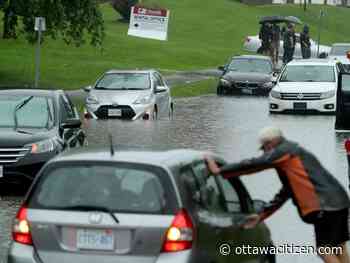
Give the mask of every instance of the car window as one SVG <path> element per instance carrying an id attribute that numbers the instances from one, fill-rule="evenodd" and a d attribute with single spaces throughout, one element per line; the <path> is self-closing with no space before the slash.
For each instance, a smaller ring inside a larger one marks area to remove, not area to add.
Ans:
<path id="1" fill-rule="evenodd" d="M 161 76 L 159 75 L 161 74 L 155 73 L 156 78 L 158 79 L 158 84 L 159 82 L 160 86 L 165 86 L 165 84 Z"/>
<path id="2" fill-rule="evenodd" d="M 334 66 L 312 65 L 287 65 L 280 78 L 279 82 L 335 82 L 335 77 Z"/>
<path id="3" fill-rule="evenodd" d="M 30 207 L 44 209 L 65 209 L 80 206 L 93 206 L 104 207 L 116 212 L 161 214 L 168 213 L 174 213 L 175 209 L 175 196 L 167 175 L 160 169 L 149 168 L 144 166 L 140 167 L 133 165 L 97 165 L 78 164 L 74 165 L 68 165 L 52 169 L 44 173 L 29 203 Z"/>
<path id="4" fill-rule="evenodd" d="M 242 210 L 239 195 L 234 187 L 228 180 L 223 178 L 220 176 L 218 176 L 218 179 L 223 191 L 224 196 L 227 209 L 228 212 L 233 213 L 238 212 L 242 212 Z"/>
<path id="5" fill-rule="evenodd" d="M 270 61 L 265 59 L 243 59 L 234 58 L 230 63 L 227 68 L 229 71 L 246 72 L 254 72 L 268 74 L 272 72 L 272 65 Z"/>
<path id="6" fill-rule="evenodd" d="M 108 73 L 103 76 L 97 83 L 95 87 L 95 89 L 118 90 L 143 90 L 150 89 L 150 81 L 149 74 L 147 73 Z"/>
<path id="7" fill-rule="evenodd" d="M 350 92 L 350 75 L 342 75 L 342 91 Z"/>
<path id="8" fill-rule="evenodd" d="M 333 56 L 346 56 L 346 54 L 349 50 L 350 52 L 350 45 L 337 45 L 339 46 L 334 46 L 331 48 L 330 55 Z"/>
<path id="9" fill-rule="evenodd" d="M 72 109 L 70 104 L 66 97 L 64 96 L 60 96 L 60 103 L 61 107 L 60 111 L 61 115 L 61 121 L 63 122 L 67 120 L 67 119 L 71 119 L 75 118 L 75 114 L 73 109 Z"/>
<path id="10" fill-rule="evenodd" d="M 155 74 L 153 74 L 154 89 L 155 88 L 158 86 L 163 86 L 162 83 L 161 79 Z"/>
<path id="11" fill-rule="evenodd" d="M 193 170 L 200 186 L 200 193 L 204 208 L 212 212 L 226 212 L 226 208 L 224 202 L 222 194 L 215 178 L 215 176 L 210 175 L 206 165 L 203 161 L 193 166 Z"/>

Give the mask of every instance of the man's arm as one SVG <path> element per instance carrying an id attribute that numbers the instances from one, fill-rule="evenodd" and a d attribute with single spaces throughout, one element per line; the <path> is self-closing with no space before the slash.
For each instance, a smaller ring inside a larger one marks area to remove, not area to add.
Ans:
<path id="1" fill-rule="evenodd" d="M 283 187 L 278 194 L 276 194 L 274 198 L 265 206 L 263 210 L 259 212 L 260 220 L 261 222 L 270 216 L 280 208 L 291 196 L 290 191 L 285 187 Z"/>

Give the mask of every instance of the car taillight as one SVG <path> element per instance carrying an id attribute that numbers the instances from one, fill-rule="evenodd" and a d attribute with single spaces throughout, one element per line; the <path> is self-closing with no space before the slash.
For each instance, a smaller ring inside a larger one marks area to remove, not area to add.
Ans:
<path id="1" fill-rule="evenodd" d="M 348 139 L 345 141 L 345 146 L 344 144 L 347 154 L 350 155 L 350 139 Z"/>
<path id="2" fill-rule="evenodd" d="M 176 215 L 171 225 L 167 231 L 165 239 L 163 246 L 162 252 L 176 252 L 186 250 L 192 248 L 193 237 L 194 233 L 194 229 L 192 221 L 185 209 L 181 209 Z"/>
<path id="3" fill-rule="evenodd" d="M 20 243 L 28 245 L 32 245 L 32 238 L 29 225 L 27 218 L 27 208 L 23 205 L 18 212 L 14 222 L 12 236 L 14 241 Z"/>

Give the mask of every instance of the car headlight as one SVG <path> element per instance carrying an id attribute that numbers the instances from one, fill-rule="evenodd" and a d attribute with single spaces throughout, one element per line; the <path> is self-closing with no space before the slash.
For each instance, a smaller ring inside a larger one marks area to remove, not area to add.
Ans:
<path id="1" fill-rule="evenodd" d="M 133 104 L 147 104 L 151 103 L 151 99 L 152 99 L 151 95 L 149 95 L 139 98 L 135 101 L 134 102 Z"/>
<path id="2" fill-rule="evenodd" d="M 330 91 L 326 92 L 321 93 L 321 94 L 320 98 L 323 99 L 331 98 L 331 97 L 335 96 L 335 90 Z"/>
<path id="3" fill-rule="evenodd" d="M 220 81 L 221 85 L 226 86 L 230 86 L 230 82 L 227 80 L 222 78 L 221 80 L 220 78 Z"/>
<path id="4" fill-rule="evenodd" d="M 273 83 L 274 82 L 267 82 L 262 85 L 264 89 L 265 88 L 272 88 L 274 86 Z"/>
<path id="5" fill-rule="evenodd" d="M 274 90 L 270 90 L 272 91 L 270 93 L 271 97 L 279 99 L 281 99 L 281 93 Z"/>
<path id="6" fill-rule="evenodd" d="M 34 154 L 45 153 L 54 151 L 57 146 L 57 143 L 55 139 L 48 139 L 46 140 L 45 140 L 30 144 L 29 144 L 24 147 L 30 148 L 31 153 Z"/>
<path id="7" fill-rule="evenodd" d="M 92 96 L 88 96 L 86 100 L 86 103 L 89 104 L 98 104 L 99 102 L 96 97 Z"/>

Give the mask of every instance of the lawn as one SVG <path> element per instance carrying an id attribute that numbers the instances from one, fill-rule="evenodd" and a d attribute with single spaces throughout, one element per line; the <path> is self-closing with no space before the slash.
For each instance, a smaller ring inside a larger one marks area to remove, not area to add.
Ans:
<path id="1" fill-rule="evenodd" d="M 165 72 L 173 70 L 183 70 L 213 68 L 224 63 L 230 55 L 243 53 L 242 45 L 246 35 L 256 34 L 258 30 L 258 20 L 260 16 L 276 14 L 297 16 L 310 25 L 312 38 L 317 39 L 317 28 L 319 12 L 321 7 L 325 9 L 324 27 L 322 33 L 322 43 L 329 44 L 333 42 L 350 42 L 350 37 L 347 33 L 347 22 L 350 15 L 350 9 L 334 7 L 313 6 L 306 13 L 298 5 L 286 6 L 263 6 L 255 7 L 247 6 L 233 0 L 194 0 L 188 1 L 158 0 L 158 4 L 171 10 L 169 30 L 169 40 L 166 42 L 136 38 L 127 36 L 128 24 L 117 21 L 119 17 L 108 4 L 101 5 L 104 17 L 106 29 L 106 36 L 103 51 L 87 45 L 78 48 L 67 46 L 60 40 L 55 41 L 47 39 L 43 44 L 42 53 L 41 76 L 41 88 L 50 88 L 77 89 L 92 83 L 105 71 L 112 68 L 155 68 Z M 9 85 L 13 86 L 33 84 L 35 68 L 34 62 L 35 54 L 35 47 L 27 44 L 23 38 L 15 40 L 0 40 L 0 86 Z"/>
<path id="2" fill-rule="evenodd" d="M 209 80 L 205 80 L 193 83 L 183 85 L 175 86 L 171 88 L 171 93 L 172 97 L 176 98 L 185 97 L 190 97 L 199 96 L 205 94 L 216 94 L 216 89 L 218 81 L 217 79 L 207 79 Z"/>

